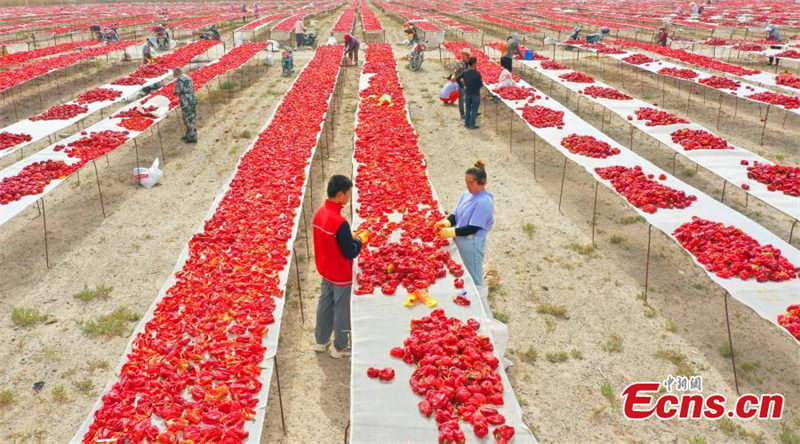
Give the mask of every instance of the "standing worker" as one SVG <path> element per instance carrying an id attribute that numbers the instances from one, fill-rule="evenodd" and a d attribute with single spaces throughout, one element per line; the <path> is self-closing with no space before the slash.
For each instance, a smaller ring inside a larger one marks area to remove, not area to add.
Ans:
<path id="1" fill-rule="evenodd" d="M 446 239 L 453 238 L 466 268 L 479 290 L 484 292 L 483 269 L 487 235 L 494 225 L 494 203 L 492 194 L 486 190 L 487 182 L 487 176 L 483 161 L 477 160 L 473 167 L 468 169 L 465 174 L 466 191 L 462 194 L 453 212 L 445 219 L 434 224 L 440 237 Z"/>
<path id="2" fill-rule="evenodd" d="M 296 41 L 296 46 L 298 49 L 305 44 L 305 35 L 306 29 L 302 18 L 300 18 L 295 22 L 294 29 Z"/>
<path id="3" fill-rule="evenodd" d="M 471 49 L 465 46 L 461 51 L 461 59 L 456 64 L 452 74 L 454 78 L 457 78 L 469 68 L 468 62 L 471 57 Z M 457 80 L 459 96 L 458 97 L 458 106 L 460 114 L 462 120 L 464 120 L 466 115 L 465 109 L 466 91 L 463 83 Z"/>
<path id="4" fill-rule="evenodd" d="M 330 336 L 334 335 L 333 347 L 330 351 L 330 356 L 337 359 L 351 355 L 348 337 L 350 326 L 350 297 L 351 293 L 353 261 L 368 242 L 369 236 L 367 232 L 351 233 L 350 225 L 341 214 L 343 207 L 350 201 L 353 184 L 348 177 L 341 175 L 333 175 L 327 185 L 327 194 L 328 198 L 314 216 L 313 226 L 314 256 L 317 270 L 322 277 L 321 293 L 317 309 L 317 321 L 315 330 L 316 352 L 324 352 L 330 344 Z"/>
<path id="5" fill-rule="evenodd" d="M 501 66 L 511 73 L 513 64 L 512 62 L 514 57 L 521 54 L 519 38 L 518 34 L 511 34 L 507 39 L 506 51 L 503 56 L 500 60 Z"/>
<path id="6" fill-rule="evenodd" d="M 180 106 L 186 128 L 186 134 L 180 139 L 186 143 L 195 144 L 197 141 L 197 132 L 195 124 L 196 112 L 196 106 L 197 102 L 194 87 L 193 80 L 188 76 L 184 74 L 181 68 L 174 68 L 173 73 L 176 79 L 175 82 L 174 95 L 180 98 Z"/>
<path id="7" fill-rule="evenodd" d="M 358 55 L 360 46 L 360 42 L 353 36 L 347 32 L 344 37 L 345 47 L 345 51 L 344 56 L 349 59 L 349 67 L 358 63 Z"/>
<path id="8" fill-rule="evenodd" d="M 465 127 L 469 129 L 476 129 L 480 128 L 476 124 L 477 113 L 479 108 L 481 89 L 483 85 L 482 78 L 477 68 L 477 57 L 470 57 L 468 64 L 468 69 L 457 77 L 456 81 L 462 83 L 465 89 Z"/>
<path id="9" fill-rule="evenodd" d="M 657 34 L 657 44 L 663 47 L 667 47 L 668 34 L 666 26 L 661 26 L 658 33 Z"/>

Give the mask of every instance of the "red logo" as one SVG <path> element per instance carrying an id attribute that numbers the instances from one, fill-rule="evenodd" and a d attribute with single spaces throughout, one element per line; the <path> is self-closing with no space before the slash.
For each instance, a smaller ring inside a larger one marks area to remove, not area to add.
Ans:
<path id="1" fill-rule="evenodd" d="M 784 398 L 782 394 L 745 394 L 738 396 L 730 409 L 725 395 L 720 394 L 702 395 L 702 376 L 691 377 L 670 377 L 662 383 L 656 382 L 639 382 L 630 384 L 622 391 L 623 404 L 622 409 L 624 417 L 634 420 L 646 420 L 654 417 L 663 420 L 677 419 L 686 420 L 717 420 L 724 417 L 743 419 L 777 420 L 781 419 L 784 405 Z M 668 392 L 660 395 L 659 390 L 663 386 Z M 677 387 L 673 394 L 673 384 Z"/>

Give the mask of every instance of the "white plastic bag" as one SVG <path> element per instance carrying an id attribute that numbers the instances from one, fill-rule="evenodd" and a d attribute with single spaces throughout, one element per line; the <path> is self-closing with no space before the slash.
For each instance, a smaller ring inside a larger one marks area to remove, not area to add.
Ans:
<path id="1" fill-rule="evenodd" d="M 140 105 L 142 107 L 149 107 L 151 106 L 156 107 L 156 110 L 151 112 L 157 116 L 162 117 L 168 113 L 169 111 L 170 100 L 166 96 L 160 95 L 156 95 L 150 99 L 146 102 Z"/>
<path id="2" fill-rule="evenodd" d="M 509 71 L 504 69 L 500 75 L 499 78 L 499 87 L 514 86 L 516 86 L 516 82 L 513 79 L 512 75 Z"/>
<path id="3" fill-rule="evenodd" d="M 163 177 L 163 172 L 159 168 L 159 159 L 156 158 L 150 168 L 134 168 L 133 174 L 135 179 L 140 183 L 140 185 L 146 188 L 151 188 L 160 182 Z"/>
<path id="4" fill-rule="evenodd" d="M 268 42 L 266 50 L 269 51 L 276 52 L 280 52 L 282 47 L 281 47 L 280 43 L 274 40 L 268 40 Z"/>

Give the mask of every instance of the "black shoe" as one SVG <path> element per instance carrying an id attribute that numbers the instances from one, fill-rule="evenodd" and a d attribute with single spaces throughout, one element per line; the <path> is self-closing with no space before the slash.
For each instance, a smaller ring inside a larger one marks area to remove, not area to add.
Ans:
<path id="1" fill-rule="evenodd" d="M 475 126 L 469 127 L 467 128 L 474 130 L 479 129 L 480 127 L 476 125 Z"/>

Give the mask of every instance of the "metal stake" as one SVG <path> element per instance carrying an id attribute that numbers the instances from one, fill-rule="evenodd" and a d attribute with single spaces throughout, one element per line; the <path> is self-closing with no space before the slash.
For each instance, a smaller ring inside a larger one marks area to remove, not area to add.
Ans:
<path id="1" fill-rule="evenodd" d="M 297 258 L 296 250 L 293 247 L 293 255 L 295 263 L 296 277 L 297 281 L 298 295 L 299 302 L 301 315 L 301 324 L 304 324 L 304 312 L 302 298 L 301 282 L 300 278 L 299 269 L 299 264 Z"/>
<path id="2" fill-rule="evenodd" d="M 559 201 L 558 210 L 560 214 L 564 214 L 561 210 L 561 206 L 564 188 L 565 177 L 565 173 L 567 164 L 567 158 L 565 155 L 564 162 L 564 163 L 562 171 L 562 177 L 560 193 L 559 197 Z"/>
<path id="3" fill-rule="evenodd" d="M 644 300 L 647 304 L 648 289 L 649 285 L 649 265 L 650 259 L 651 243 L 651 239 L 652 225 L 648 225 L 648 241 L 646 261 L 645 285 L 644 294 Z"/>
<path id="4" fill-rule="evenodd" d="M 725 309 L 726 321 L 727 332 L 728 334 L 729 346 L 731 353 L 731 361 L 733 370 L 735 386 L 737 395 L 740 393 L 739 390 L 738 380 L 735 361 L 735 354 L 732 342 L 732 337 L 730 327 L 729 315 L 728 304 L 728 294 L 726 290 L 723 295 Z"/>
<path id="5" fill-rule="evenodd" d="M 281 387 L 280 383 L 278 365 L 277 360 L 277 356 L 274 356 L 273 359 L 275 371 L 277 387 L 278 389 L 279 401 L 281 417 L 282 427 L 284 434 L 286 430 L 285 425 L 284 411 L 283 407 L 282 398 Z"/>
<path id="6" fill-rule="evenodd" d="M 105 219 L 106 215 L 104 208 L 103 196 L 102 194 L 101 185 L 99 180 L 99 176 L 96 164 L 97 163 L 93 160 L 92 162 L 94 167 L 98 189 L 101 206 L 102 214 Z"/>
<path id="7" fill-rule="evenodd" d="M 49 261 L 49 254 L 47 234 L 46 217 L 46 212 L 43 197 L 39 199 L 41 202 L 41 212 L 43 221 L 44 235 L 44 242 L 46 257 L 46 265 L 48 269 L 50 268 Z"/>

